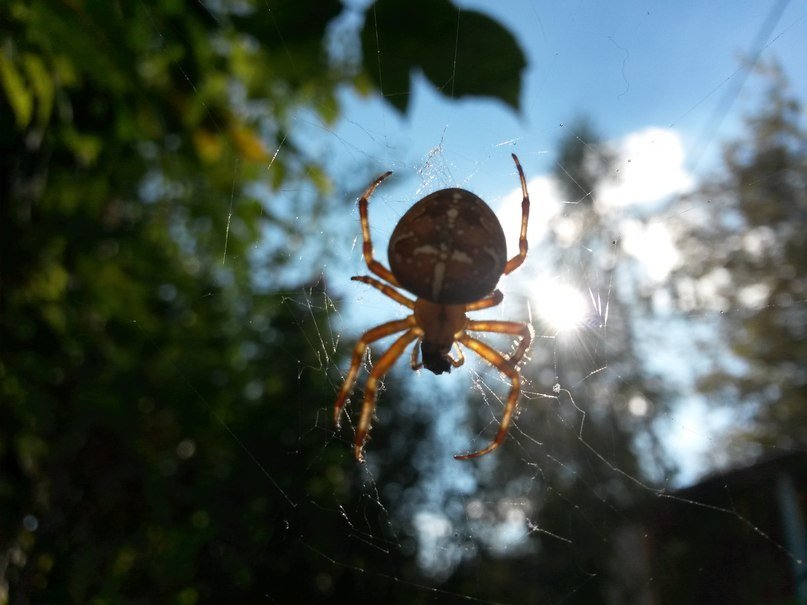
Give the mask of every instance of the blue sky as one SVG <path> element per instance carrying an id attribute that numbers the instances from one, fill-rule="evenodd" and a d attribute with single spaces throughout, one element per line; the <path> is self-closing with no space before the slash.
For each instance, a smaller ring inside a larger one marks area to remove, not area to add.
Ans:
<path id="1" fill-rule="evenodd" d="M 715 111 L 723 96 L 743 79 L 739 58 L 753 51 L 758 34 L 779 3 L 758 1 L 680 2 L 538 2 L 527 0 L 507 0 L 496 2 L 460 2 L 465 9 L 481 10 L 500 21 L 516 35 L 529 60 L 522 92 L 522 115 L 517 115 L 495 100 L 450 100 L 437 93 L 422 77 L 415 86 L 410 113 L 403 119 L 390 107 L 376 100 L 360 101 L 347 96 L 347 122 L 336 131 L 339 137 L 375 162 L 379 170 L 389 166 L 418 166 L 429 151 L 439 145 L 455 180 L 481 180 L 483 188 L 489 185 L 486 159 L 496 155 L 506 157 L 511 149 L 496 147 L 506 141 L 516 141 L 515 148 L 533 173 L 551 166 L 550 151 L 563 133 L 563 125 L 579 114 L 590 116 L 604 138 L 611 139 L 648 126 L 676 129 L 690 146 L 715 143 Z M 807 75 L 800 73 L 801 58 L 807 51 L 807 4 L 790 1 L 763 46 L 762 59 L 779 58 L 793 81 L 795 91 L 803 98 L 807 92 Z M 738 111 L 745 105 L 742 93 L 721 123 L 720 135 L 736 130 Z M 457 70 L 473 68 L 463 64 L 462 47 L 457 48 Z M 476 177 L 480 163 L 487 168 Z"/>
<path id="2" fill-rule="evenodd" d="M 690 190 L 700 176 L 716 168 L 722 141 L 740 133 L 743 112 L 759 107 L 760 81 L 742 69 L 741 58 L 761 49 L 760 59 L 780 61 L 798 98 L 807 99 L 807 2 L 715 1 L 546 2 L 505 0 L 459 2 L 463 9 L 484 11 L 514 32 L 527 56 L 520 115 L 494 99 L 446 99 L 421 76 L 416 79 L 408 115 L 402 116 L 377 97 L 358 98 L 352 93 L 343 93 L 344 117 L 335 127 L 325 127 L 301 116 L 299 133 L 310 132 L 316 153 L 327 154 L 333 167 L 345 166 L 341 179 L 356 190 L 387 169 L 396 173 L 378 189 L 370 205 L 370 221 L 378 259 L 386 260 L 386 243 L 398 219 L 416 200 L 437 189 L 458 185 L 477 193 L 498 212 L 512 251 L 517 227 L 520 192 L 510 153 L 517 153 L 527 175 L 532 201 L 530 232 L 531 253 L 524 267 L 501 283 L 506 303 L 492 317 L 519 320 L 576 306 L 574 300 L 552 300 L 566 289 L 539 251 L 549 220 L 562 214 L 565 201 L 548 178 L 555 165 L 554 150 L 577 116 L 586 116 L 617 153 L 621 181 L 603 184 L 595 202 L 621 243 L 615 260 L 661 293 L 670 272 L 680 261 L 668 228 L 673 223 L 664 202 Z M 471 362 L 452 375 L 411 374 L 406 354 L 391 375 L 416 396 L 403 402 L 379 401 L 380 430 L 395 431 L 384 419 L 386 405 L 406 405 L 413 413 L 431 414 L 443 453 L 428 449 L 431 460 L 423 460 L 415 444 L 412 463 L 434 469 L 434 505 L 424 502 L 417 518 L 423 547 L 426 569 L 450 569 L 459 551 L 451 547 L 452 526 L 440 508 L 440 494 L 447 490 L 473 493 L 471 467 L 456 466 L 449 456 L 485 444 L 485 435 L 470 436 L 458 429 L 471 414 L 464 405 L 438 405 L 434 402 L 457 401 L 476 388 L 493 401 L 507 385 Z M 696 338 L 714 339 L 718 312 L 713 308 L 694 309 L 684 318 L 660 295 L 657 315 L 637 326 L 647 367 L 660 371 L 681 394 L 678 408 L 661 419 L 658 428 L 683 471 L 668 485 L 686 485 L 724 462 L 718 435 L 737 420 L 724 413 L 712 413 L 709 402 L 688 391 L 698 366 Z M 343 223 L 319 234 L 333 250 L 325 271 L 329 289 L 341 300 L 327 330 L 350 343 L 363 331 L 385 320 L 403 317 L 405 310 L 368 287 L 347 280 L 350 275 L 366 274 L 356 208 Z M 525 538 L 528 525 L 521 509 L 512 506 L 510 523 L 492 527 L 511 548 Z M 538 394 L 521 405 L 547 405 L 540 393 L 552 394 L 551 366 L 530 388 Z M 619 408 L 641 416 L 652 403 L 636 395 Z M 596 269 L 589 291 L 581 294 L 608 300 L 610 283 L 597 283 Z M 577 407 L 588 409 L 584 389 L 569 388 Z M 548 435 L 525 435 L 511 429 L 511 439 L 544 440 Z M 463 63 L 463 48 L 457 47 L 457 70 L 474 68 Z M 608 372 L 608 368 L 591 368 L 594 381 Z M 354 230 L 346 248 L 343 229 Z M 534 346 L 554 346 L 539 336 Z M 630 285 L 619 294 L 630 303 Z M 501 410 L 492 404 L 491 418 Z"/>
<path id="3" fill-rule="evenodd" d="M 403 116 L 376 97 L 361 99 L 345 93 L 345 116 L 335 128 L 317 131 L 324 149 L 353 170 L 364 165 L 367 174 L 351 173 L 357 189 L 372 176 L 390 169 L 397 173 L 376 192 L 371 208 L 371 226 L 379 258 L 385 259 L 386 242 L 397 220 L 412 203 L 432 190 L 457 185 L 474 191 L 498 211 L 512 248 L 521 193 L 509 153 L 518 153 L 528 177 L 533 205 L 530 228 L 531 246 L 539 244 L 550 218 L 562 212 L 564 202 L 547 177 L 555 165 L 554 149 L 576 117 L 586 115 L 603 138 L 621 153 L 617 164 L 623 181 L 602 187 L 598 202 L 618 229 L 625 258 L 639 258 L 649 284 L 661 285 L 679 260 L 666 228 L 669 221 L 661 202 L 689 190 L 699 175 L 714 169 L 722 141 L 740 132 L 743 112 L 759 105 L 759 80 L 742 68 L 741 58 L 759 50 L 762 61 L 779 60 L 790 80 L 796 97 L 807 99 L 807 73 L 802 64 L 807 52 L 807 2 L 718 1 L 714 2 L 537 2 L 526 0 L 506 0 L 498 2 L 460 2 L 464 10 L 480 10 L 500 21 L 515 34 L 527 56 L 520 116 L 495 99 L 447 99 L 418 75 L 407 115 Z M 350 338 L 380 321 L 402 316 L 404 310 L 365 287 L 347 281 L 348 275 L 365 273 L 356 212 L 349 223 L 357 235 L 343 265 L 326 267 L 330 287 L 345 297 L 341 312 L 343 337 Z M 683 403 L 679 413 L 666 419 L 670 445 L 686 462 L 680 482 L 690 481 L 706 468 L 713 435 L 731 419 L 706 415 L 704 402 L 694 398 Z M 648 362 L 666 367 L 673 382 L 692 380 L 692 367 L 670 365 L 676 358 L 691 359 L 692 343 L 678 334 Z M 467 390 L 469 378 L 460 372 L 441 378 L 438 388 Z M 519 297 L 505 312 L 520 316 L 541 311 L 537 297 L 527 307 Z M 507 292 L 524 293 L 524 283 L 516 280 L 505 286 Z M 457 70 L 473 68 L 463 63 L 462 47 L 457 47 Z M 532 280 L 540 263 L 535 252 L 526 262 L 533 265 Z M 539 278 L 554 281 L 550 266 Z M 711 317 L 712 309 L 703 309 L 703 318 Z"/>

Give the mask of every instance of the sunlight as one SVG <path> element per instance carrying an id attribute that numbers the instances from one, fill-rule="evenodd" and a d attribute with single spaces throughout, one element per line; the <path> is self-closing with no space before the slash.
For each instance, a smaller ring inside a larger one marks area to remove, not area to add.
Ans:
<path id="1" fill-rule="evenodd" d="M 568 285 L 539 280 L 539 285 L 535 290 L 541 293 L 533 299 L 533 309 L 538 317 L 549 325 L 557 332 L 572 330 L 581 326 L 587 312 L 587 302 L 585 297 L 576 289 Z"/>

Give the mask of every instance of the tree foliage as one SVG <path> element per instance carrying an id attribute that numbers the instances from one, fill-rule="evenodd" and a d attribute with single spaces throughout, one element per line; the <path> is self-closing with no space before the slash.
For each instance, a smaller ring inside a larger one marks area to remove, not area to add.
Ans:
<path id="1" fill-rule="evenodd" d="M 263 2 L 33 2 L 13 0 L 0 4 L 0 219 L 0 602 L 249 602 L 268 598 L 280 602 L 307 602 L 354 593 L 366 580 L 354 572 L 377 551 L 342 542 L 353 507 L 373 527 L 368 504 L 350 493 L 340 464 L 350 449 L 328 448 L 332 428 L 320 415 L 334 394 L 326 373 L 329 351 L 312 346 L 326 322 L 329 300 L 322 292 L 313 268 L 296 268 L 301 290 L 281 290 L 253 278 L 259 268 L 271 275 L 290 263 L 289 255 L 255 259 L 252 253 L 269 226 L 284 242 L 293 234 L 282 220 L 282 205 L 315 201 L 332 187 L 321 161 L 308 156 L 290 126 L 290 114 L 305 107 L 327 124 L 339 119 L 339 87 L 367 88 L 363 68 L 333 61 L 324 48 L 330 27 L 343 8 L 334 0 Z M 249 187 L 258 180 L 299 194 L 257 199 Z M 333 554 L 357 567 L 330 566 Z"/>
<path id="2" fill-rule="evenodd" d="M 803 236 L 807 220 L 807 138 L 800 103 L 791 96 L 784 73 L 774 64 L 761 68 L 768 88 L 758 110 L 746 117 L 745 133 L 724 147 L 721 170 L 683 203 L 686 207 L 681 242 L 686 258 L 687 274 L 678 276 L 679 302 L 686 308 L 697 305 L 721 311 L 718 328 L 724 345 L 711 351 L 713 362 L 700 380 L 700 389 L 741 416 L 753 418 L 751 425 L 737 431 L 735 443 L 748 455 L 743 440 L 789 448 L 807 444 L 807 303 L 807 245 Z"/>

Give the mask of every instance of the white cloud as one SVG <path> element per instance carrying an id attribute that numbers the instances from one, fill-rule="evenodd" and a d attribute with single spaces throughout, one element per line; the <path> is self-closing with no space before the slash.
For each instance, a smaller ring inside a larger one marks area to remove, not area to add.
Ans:
<path id="1" fill-rule="evenodd" d="M 673 130 L 650 127 L 643 130 L 634 132 L 611 144 L 617 155 L 616 167 L 618 171 L 614 178 L 602 184 L 597 194 L 596 202 L 605 208 L 616 209 L 631 206 L 655 203 L 671 195 L 685 192 L 693 186 L 694 179 L 685 166 L 685 150 L 680 136 Z"/>
<path id="2" fill-rule="evenodd" d="M 617 216 L 610 219 L 621 233 L 624 250 L 641 262 L 650 278 L 656 282 L 663 282 L 682 261 L 664 218 L 652 219 L 646 222 L 626 217 L 630 208 L 646 207 L 661 203 L 673 195 L 685 193 L 693 187 L 695 179 L 685 166 L 686 155 L 682 139 L 675 130 L 649 127 L 631 133 L 607 145 L 616 153 L 616 174 L 599 185 L 594 202 L 606 220 L 616 210 Z M 550 222 L 563 212 L 565 202 L 551 175 L 544 174 L 530 179 L 528 187 L 532 201 L 528 237 L 532 248 L 544 238 Z M 516 250 L 521 216 L 520 206 L 522 195 L 520 187 L 516 187 L 503 198 L 497 213 L 505 232 L 509 254 Z M 575 242 L 583 225 L 578 219 L 554 220 L 553 227 L 560 242 Z"/>
<path id="3" fill-rule="evenodd" d="M 680 264 L 681 258 L 665 221 L 654 220 L 644 223 L 637 220 L 629 219 L 622 222 L 622 246 L 625 251 L 639 260 L 650 278 L 656 282 L 663 282 L 669 276 L 670 272 Z"/>

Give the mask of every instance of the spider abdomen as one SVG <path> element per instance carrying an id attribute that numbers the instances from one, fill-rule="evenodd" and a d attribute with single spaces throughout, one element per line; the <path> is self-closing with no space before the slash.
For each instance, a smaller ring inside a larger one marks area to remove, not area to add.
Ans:
<path id="1" fill-rule="evenodd" d="M 390 269 L 402 287 L 419 297 L 436 303 L 449 304 L 462 304 L 475 301 L 491 293 L 495 288 L 507 262 L 506 247 L 504 232 L 495 214 L 481 198 L 464 189 L 450 188 L 437 191 L 425 197 L 412 206 L 398 222 L 389 241 L 388 250 Z"/>

